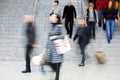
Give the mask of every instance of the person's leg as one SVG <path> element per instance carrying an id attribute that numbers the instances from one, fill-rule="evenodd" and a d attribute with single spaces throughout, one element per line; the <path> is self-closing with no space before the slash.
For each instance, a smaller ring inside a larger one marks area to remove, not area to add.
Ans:
<path id="1" fill-rule="evenodd" d="M 61 63 L 57 63 L 55 64 L 56 66 L 56 75 L 55 80 L 59 80 L 60 69 Z"/>
<path id="2" fill-rule="evenodd" d="M 70 21 L 70 26 L 69 24 L 70 28 L 70 36 L 68 37 L 72 38 L 73 28 L 73 26 L 74 22 L 72 18 Z"/>
<path id="3" fill-rule="evenodd" d="M 90 22 L 88 22 L 88 26 L 90 31 L 90 38 L 92 39 L 93 38 L 92 34 L 91 30 L 92 32 L 92 23 Z"/>
<path id="4" fill-rule="evenodd" d="M 69 31 L 69 25 L 68 27 L 69 21 L 67 20 L 65 20 L 65 26 L 67 34 L 71 33 Z"/>
<path id="5" fill-rule="evenodd" d="M 32 49 L 33 48 L 29 45 L 27 45 L 26 49 L 25 58 L 26 64 L 26 68 L 23 72 L 22 70 L 22 73 L 26 73 L 31 72 L 30 63 L 30 57 Z"/>
<path id="6" fill-rule="evenodd" d="M 111 24 L 110 31 L 110 38 L 111 40 L 113 35 L 115 24 L 114 20 L 111 20 Z"/>
<path id="7" fill-rule="evenodd" d="M 95 32 L 96 28 L 96 24 L 97 23 L 93 22 L 93 39 L 96 39 L 96 30 Z"/>
<path id="8" fill-rule="evenodd" d="M 106 34 L 108 43 L 110 43 L 110 20 L 107 20 L 106 23 Z"/>
<path id="9" fill-rule="evenodd" d="M 98 10 L 98 23 L 99 27 L 101 27 L 101 23 L 102 17 L 102 10 Z"/>
<path id="10" fill-rule="evenodd" d="M 48 64 L 49 64 L 53 71 L 54 73 L 56 70 L 56 65 L 52 63 L 49 62 Z"/>
<path id="11" fill-rule="evenodd" d="M 74 22 L 72 18 L 70 21 L 70 36 L 68 37 L 72 38 L 73 28 L 73 26 Z"/>
<path id="12" fill-rule="evenodd" d="M 85 59 L 85 44 L 83 43 L 81 43 L 80 46 L 82 57 L 81 63 L 84 65 Z"/>
<path id="13" fill-rule="evenodd" d="M 105 24 L 103 20 L 103 30 L 106 31 L 106 22 Z"/>
<path id="14" fill-rule="evenodd" d="M 101 18 L 102 16 L 101 21 L 103 23 L 101 23 L 103 26 L 103 30 L 106 31 L 106 23 L 104 23 L 104 14 L 105 10 L 102 10 L 102 14 Z"/>
<path id="15" fill-rule="evenodd" d="M 26 70 L 31 71 L 30 64 L 30 57 L 32 49 L 32 47 L 31 46 L 27 46 L 26 55 L 25 54 L 26 64 Z"/>
<path id="16" fill-rule="evenodd" d="M 91 28 L 92 38 L 95 39 L 95 22 L 90 23 L 92 24 Z"/>

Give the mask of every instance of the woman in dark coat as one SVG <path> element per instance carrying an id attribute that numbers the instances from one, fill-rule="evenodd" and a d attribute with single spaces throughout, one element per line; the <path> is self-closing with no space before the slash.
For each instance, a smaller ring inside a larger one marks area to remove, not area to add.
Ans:
<path id="1" fill-rule="evenodd" d="M 63 54 L 59 54 L 57 53 L 55 45 L 54 40 L 59 39 L 64 39 L 65 33 L 64 34 L 65 30 L 64 28 L 60 23 L 60 16 L 56 14 L 52 14 L 54 15 L 51 15 L 50 19 L 51 23 L 51 27 L 48 35 L 48 39 L 46 47 L 47 51 L 47 61 L 51 67 L 56 73 L 56 77 L 55 80 L 59 80 L 59 78 L 60 66 L 63 61 Z"/>

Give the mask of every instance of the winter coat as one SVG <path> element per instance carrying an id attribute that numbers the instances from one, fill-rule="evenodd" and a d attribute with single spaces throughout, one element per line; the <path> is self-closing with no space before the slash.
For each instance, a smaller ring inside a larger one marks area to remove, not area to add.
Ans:
<path id="1" fill-rule="evenodd" d="M 65 30 L 63 26 L 61 25 L 55 25 L 57 26 L 53 29 L 50 29 L 50 31 L 48 35 L 48 39 L 46 47 L 48 49 L 47 54 L 47 61 L 53 63 L 59 63 L 63 62 L 63 54 L 58 54 L 55 46 L 54 40 L 53 40 L 49 40 L 49 37 L 52 36 L 57 36 L 57 38 L 55 40 L 58 39 L 64 39 L 64 37 L 66 34 L 65 35 Z"/>

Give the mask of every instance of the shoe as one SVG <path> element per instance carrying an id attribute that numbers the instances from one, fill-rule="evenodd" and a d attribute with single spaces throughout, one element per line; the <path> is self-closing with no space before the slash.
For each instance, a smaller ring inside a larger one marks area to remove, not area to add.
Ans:
<path id="1" fill-rule="evenodd" d="M 111 41 L 112 40 L 112 36 L 110 36 Z"/>
<path id="2" fill-rule="evenodd" d="M 110 44 L 110 40 L 108 40 L 109 45 Z"/>
<path id="3" fill-rule="evenodd" d="M 21 72 L 23 73 L 31 73 L 31 70 L 25 70 L 23 71 Z"/>
<path id="4" fill-rule="evenodd" d="M 80 63 L 79 66 L 82 67 L 86 65 L 84 63 Z"/>

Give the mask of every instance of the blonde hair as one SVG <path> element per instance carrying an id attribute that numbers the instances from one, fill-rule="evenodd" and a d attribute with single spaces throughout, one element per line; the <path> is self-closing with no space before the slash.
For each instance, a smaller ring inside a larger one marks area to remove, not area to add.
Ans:
<path id="1" fill-rule="evenodd" d="M 91 1 L 88 5 L 90 7 L 94 7 L 94 5 Z"/>

